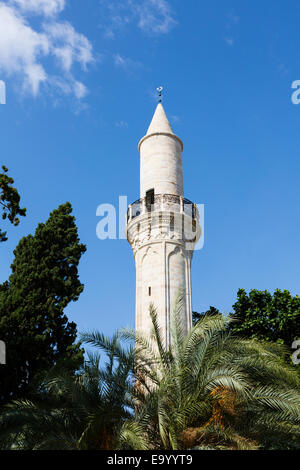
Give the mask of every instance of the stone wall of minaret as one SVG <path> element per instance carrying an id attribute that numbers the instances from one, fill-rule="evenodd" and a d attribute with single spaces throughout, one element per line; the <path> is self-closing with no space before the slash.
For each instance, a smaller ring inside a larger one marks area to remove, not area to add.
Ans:
<path id="1" fill-rule="evenodd" d="M 132 247 L 135 259 L 136 271 L 136 329 L 149 333 L 152 327 L 149 311 L 149 306 L 152 302 L 157 310 L 159 324 L 162 330 L 166 348 L 170 343 L 170 314 L 179 291 L 183 292 L 183 301 L 182 322 L 185 332 L 192 327 L 191 274 L 191 264 L 194 246 L 200 235 L 199 215 L 196 206 L 184 198 L 183 185 L 182 155 L 183 145 L 181 141 L 173 132 L 161 103 L 159 102 L 147 133 L 139 143 L 140 159 L 140 199 L 128 207 L 127 238 Z"/>

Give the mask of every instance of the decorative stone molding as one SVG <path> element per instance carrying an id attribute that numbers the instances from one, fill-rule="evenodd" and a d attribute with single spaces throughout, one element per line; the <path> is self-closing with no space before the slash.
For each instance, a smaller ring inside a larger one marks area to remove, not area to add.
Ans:
<path id="1" fill-rule="evenodd" d="M 151 241 L 175 240 L 181 243 L 185 246 L 189 244 L 188 250 L 192 250 L 199 239 L 201 234 L 200 224 L 198 219 L 193 219 L 188 215 L 179 212 L 175 213 L 171 211 L 166 210 L 164 211 L 147 213 L 131 220 L 127 226 L 127 238 L 135 254 L 138 249 Z"/>
<path id="2" fill-rule="evenodd" d="M 144 136 L 140 141 L 138 147 L 140 153 L 142 143 L 151 137 L 156 136 L 154 135 L 161 136 L 165 136 L 173 138 L 179 142 L 181 146 L 181 151 L 183 151 L 183 143 L 179 137 L 174 134 L 169 133 L 165 132 L 155 132 L 155 133 Z"/>

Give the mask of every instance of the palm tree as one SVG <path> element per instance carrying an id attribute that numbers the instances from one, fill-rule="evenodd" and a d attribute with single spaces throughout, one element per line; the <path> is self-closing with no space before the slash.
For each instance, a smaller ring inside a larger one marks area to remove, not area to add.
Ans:
<path id="1" fill-rule="evenodd" d="M 281 357 L 283 350 L 281 346 L 236 338 L 228 329 L 229 320 L 221 315 L 204 316 L 185 337 L 181 324 L 182 312 L 182 301 L 179 296 L 171 320 L 171 346 L 166 351 L 162 338 L 154 306 L 149 307 L 153 325 L 153 331 L 150 339 L 130 330 L 119 332 L 122 338 L 135 341 L 136 355 L 135 372 L 138 385 L 135 389 L 135 413 L 134 420 L 140 436 L 144 436 L 145 444 L 149 448 L 178 449 L 189 448 L 197 446 L 218 448 L 249 449 L 299 445 L 300 431 L 300 405 L 299 380 L 293 369 L 283 363 Z"/>
<path id="2" fill-rule="evenodd" d="M 83 334 L 81 340 L 107 353 L 107 363 L 102 367 L 99 355 L 90 355 L 83 369 L 76 376 L 53 369 L 42 381 L 32 401 L 16 401 L 1 411 L 0 418 L 0 448 L 39 449 L 182 449 L 188 448 L 213 449 L 299 448 L 300 432 L 300 406 L 299 379 L 292 369 L 281 360 L 282 346 L 237 338 L 228 329 L 228 319 L 221 315 L 205 316 L 185 336 L 181 327 L 182 302 L 179 296 L 171 320 L 171 345 L 167 350 L 163 342 L 154 305 L 149 311 L 153 324 L 152 334 L 149 338 L 132 330 L 120 330 L 110 339 L 97 332 Z M 122 345 L 122 341 L 130 342 L 127 347 Z"/>
<path id="3" fill-rule="evenodd" d="M 89 450 L 111 449 L 117 446 L 118 439 L 123 437 L 120 432 L 123 422 L 132 416 L 131 406 L 129 397 L 131 388 L 130 375 L 133 365 L 133 350 L 123 351 L 116 334 L 111 340 L 100 334 L 94 334 L 95 338 L 101 342 L 101 346 L 108 352 L 106 364 L 100 368 L 100 356 L 90 354 L 83 368 L 74 376 L 66 371 L 55 368 L 43 378 L 31 401 L 18 400 L 3 408 L 0 417 L 0 449 L 31 449 L 38 450 L 45 449 L 74 450 L 78 449 Z M 130 425 L 127 431 L 127 439 L 129 440 Z M 132 429 L 136 431 L 133 424 Z"/>

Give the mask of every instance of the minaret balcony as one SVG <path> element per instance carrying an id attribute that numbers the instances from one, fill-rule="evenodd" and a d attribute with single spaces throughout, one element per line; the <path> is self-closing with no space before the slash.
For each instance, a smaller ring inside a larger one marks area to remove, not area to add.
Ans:
<path id="1" fill-rule="evenodd" d="M 173 243 L 183 244 L 186 250 L 193 250 L 196 242 L 199 240 L 201 234 L 200 217 L 197 206 L 189 200 L 181 196 L 170 194 L 159 194 L 151 196 L 151 205 L 148 197 L 145 197 L 129 205 L 127 216 L 127 225 L 126 230 L 127 238 L 135 253 L 141 246 L 150 242 L 157 243 L 168 240 Z"/>
<path id="2" fill-rule="evenodd" d="M 181 213 L 192 218 L 199 222 L 199 212 L 196 204 L 185 198 L 181 196 L 170 194 L 158 194 L 154 196 L 151 204 L 149 204 L 146 198 L 142 198 L 129 205 L 127 213 L 127 223 L 129 224 L 132 220 L 144 215 L 159 212 Z"/>

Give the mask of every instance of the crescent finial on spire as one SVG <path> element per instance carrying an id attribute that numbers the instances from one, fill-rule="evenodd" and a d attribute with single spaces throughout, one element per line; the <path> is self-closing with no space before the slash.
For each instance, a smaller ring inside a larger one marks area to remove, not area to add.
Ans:
<path id="1" fill-rule="evenodd" d="M 158 95 L 159 99 L 159 103 L 163 102 L 162 101 L 162 95 L 163 87 L 161 86 L 157 88 Z"/>

